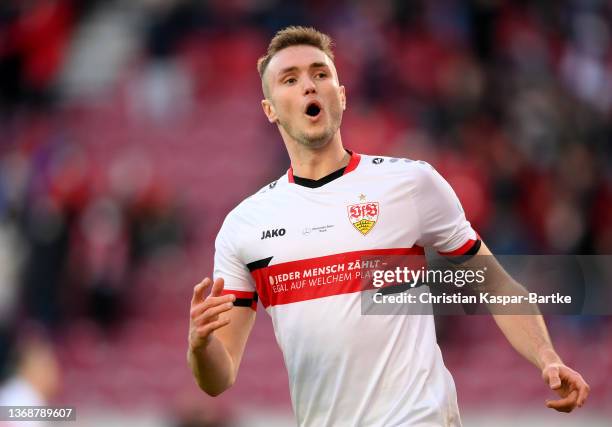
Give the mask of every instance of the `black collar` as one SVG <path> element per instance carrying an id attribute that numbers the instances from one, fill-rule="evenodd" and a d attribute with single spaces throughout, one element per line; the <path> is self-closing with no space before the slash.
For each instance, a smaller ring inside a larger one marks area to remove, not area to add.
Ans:
<path id="1" fill-rule="evenodd" d="M 312 188 L 318 188 L 340 177 L 344 174 L 346 167 L 345 166 L 319 179 L 315 180 L 301 177 L 293 175 L 294 183 L 305 187 Z"/>

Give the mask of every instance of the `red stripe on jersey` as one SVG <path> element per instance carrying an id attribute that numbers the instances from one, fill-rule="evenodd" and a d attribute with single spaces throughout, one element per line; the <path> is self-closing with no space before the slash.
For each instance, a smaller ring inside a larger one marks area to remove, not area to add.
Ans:
<path id="1" fill-rule="evenodd" d="M 441 255 L 446 256 L 458 256 L 463 255 L 470 251 L 474 245 L 475 245 L 478 240 L 478 238 L 476 239 L 471 239 L 469 240 L 460 247 L 459 248 L 449 252 L 437 252 Z"/>
<path id="2" fill-rule="evenodd" d="M 224 289 L 221 293 L 221 296 L 230 294 L 235 295 L 237 300 L 240 299 L 249 300 L 251 301 L 250 306 L 250 308 L 256 311 L 257 307 L 257 301 L 255 298 L 255 292 L 243 291 L 232 290 L 228 289 Z"/>
<path id="3" fill-rule="evenodd" d="M 425 265 L 424 248 L 417 246 L 410 248 L 378 249 L 349 252 L 277 264 L 255 270 L 251 272 L 256 284 L 258 295 L 264 307 L 286 304 L 337 295 L 358 292 L 367 289 L 373 289 L 370 279 L 364 277 L 366 270 L 361 267 L 365 263 L 389 256 L 398 256 L 415 255 L 415 258 L 405 258 L 415 270 Z M 377 263 L 376 269 L 384 270 L 383 264 Z M 373 269 L 370 262 L 366 268 Z"/>
<path id="4" fill-rule="evenodd" d="M 350 153 L 351 157 L 348 164 L 345 168 L 343 175 L 351 172 L 356 169 L 359 163 L 361 158 L 360 154 L 347 150 Z M 288 183 L 295 183 L 292 166 L 291 165 L 287 172 L 288 178 Z"/>
<path id="5" fill-rule="evenodd" d="M 255 294 L 254 292 L 245 291 L 241 291 L 226 289 L 225 289 L 221 292 L 221 296 L 225 295 L 232 294 L 236 296 L 236 298 L 249 299 L 253 299 Z"/>

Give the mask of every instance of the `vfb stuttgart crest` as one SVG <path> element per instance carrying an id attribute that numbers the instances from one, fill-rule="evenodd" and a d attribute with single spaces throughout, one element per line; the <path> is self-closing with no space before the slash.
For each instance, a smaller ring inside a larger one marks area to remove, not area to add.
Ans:
<path id="1" fill-rule="evenodd" d="M 366 203 L 362 203 L 350 205 L 348 207 L 348 213 L 349 219 L 353 226 L 361 233 L 365 236 L 373 228 L 377 221 L 379 213 L 379 202 L 368 202 Z"/>

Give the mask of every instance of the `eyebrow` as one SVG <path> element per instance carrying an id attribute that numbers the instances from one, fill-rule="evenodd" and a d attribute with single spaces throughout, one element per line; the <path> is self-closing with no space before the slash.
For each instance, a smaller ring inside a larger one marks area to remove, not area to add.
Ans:
<path id="1" fill-rule="evenodd" d="M 279 76 L 281 76 L 288 73 L 297 71 L 299 67 L 295 66 L 291 66 L 286 68 L 285 68 L 280 71 Z M 310 69 L 317 68 L 328 68 L 327 64 L 323 62 L 315 62 L 310 64 L 308 68 Z"/>

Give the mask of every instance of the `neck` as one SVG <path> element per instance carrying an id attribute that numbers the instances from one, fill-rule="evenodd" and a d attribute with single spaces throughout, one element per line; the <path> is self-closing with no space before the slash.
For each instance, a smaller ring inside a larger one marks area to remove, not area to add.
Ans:
<path id="1" fill-rule="evenodd" d="M 286 145 L 294 175 L 304 178 L 316 180 L 328 175 L 333 172 L 343 167 L 347 166 L 350 160 L 350 156 L 343 147 L 339 130 L 329 143 L 321 147 L 315 148 L 306 147 L 294 141 L 286 141 Z"/>

